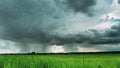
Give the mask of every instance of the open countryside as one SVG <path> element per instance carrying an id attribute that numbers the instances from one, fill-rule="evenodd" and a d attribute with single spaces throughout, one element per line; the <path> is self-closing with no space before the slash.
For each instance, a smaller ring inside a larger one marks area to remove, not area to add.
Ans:
<path id="1" fill-rule="evenodd" d="M 0 68 L 120 68 L 120 54 L 47 54 L 45 55 L 0 55 Z"/>

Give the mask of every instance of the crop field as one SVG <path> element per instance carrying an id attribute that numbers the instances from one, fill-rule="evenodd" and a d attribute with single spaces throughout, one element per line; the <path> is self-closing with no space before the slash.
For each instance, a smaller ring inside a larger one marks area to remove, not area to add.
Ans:
<path id="1" fill-rule="evenodd" d="M 0 55 L 0 68 L 120 68 L 120 54 L 65 54 L 67 55 L 63 54 L 59 54 L 61 55 L 57 54 L 57 55 L 52 54 L 50 55 Z"/>

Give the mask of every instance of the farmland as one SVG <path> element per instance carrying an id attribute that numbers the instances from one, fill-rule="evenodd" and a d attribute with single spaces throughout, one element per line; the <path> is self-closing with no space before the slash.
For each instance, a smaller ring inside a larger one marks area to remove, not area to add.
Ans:
<path id="1" fill-rule="evenodd" d="M 58 55 L 60 54 L 54 55 L 55 54 L 51 54 L 47 55 L 0 55 L 0 68 L 120 68 L 120 54 L 62 54 Z"/>

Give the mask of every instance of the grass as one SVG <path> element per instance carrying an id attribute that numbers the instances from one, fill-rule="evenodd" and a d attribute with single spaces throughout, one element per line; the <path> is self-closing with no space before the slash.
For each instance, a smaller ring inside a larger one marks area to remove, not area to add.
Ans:
<path id="1" fill-rule="evenodd" d="M 71 55 L 0 55 L 0 68 L 120 68 L 120 54 L 79 54 L 75 55 L 74 53 L 74 55 L 70 54 Z"/>

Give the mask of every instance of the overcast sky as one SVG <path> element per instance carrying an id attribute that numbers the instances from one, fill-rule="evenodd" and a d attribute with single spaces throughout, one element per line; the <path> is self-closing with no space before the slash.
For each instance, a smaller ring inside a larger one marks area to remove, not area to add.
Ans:
<path id="1" fill-rule="evenodd" d="M 31 52 L 33 51 L 42 53 L 49 52 L 89 52 L 94 51 L 92 52 L 101 51 L 119 51 L 120 49 L 120 13 L 119 15 L 120 9 L 120 0 L 28 0 L 0 0 L 0 53 L 16 53 Z"/>

